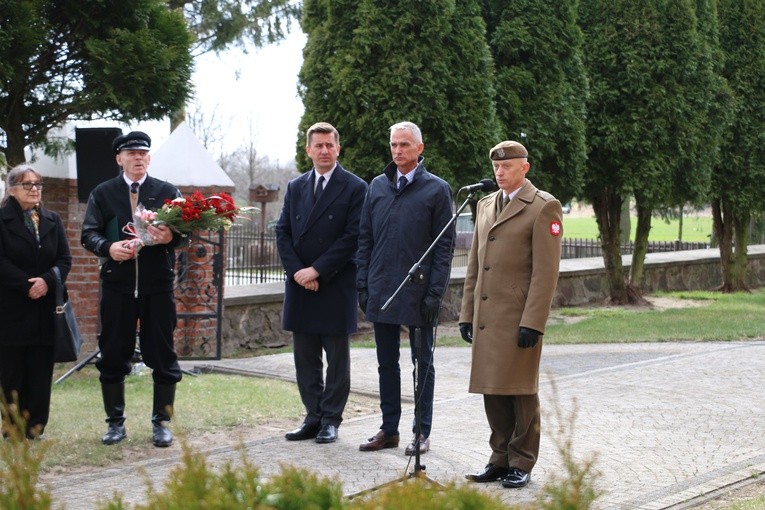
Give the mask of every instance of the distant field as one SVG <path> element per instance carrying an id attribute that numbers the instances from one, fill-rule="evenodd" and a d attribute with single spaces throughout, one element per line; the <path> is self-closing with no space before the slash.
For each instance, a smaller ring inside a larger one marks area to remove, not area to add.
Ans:
<path id="1" fill-rule="evenodd" d="M 592 239 L 598 239 L 597 225 L 594 217 L 572 217 L 564 214 L 563 221 L 563 233 L 565 238 Z M 705 216 L 690 216 L 684 218 L 683 224 L 682 241 L 689 242 L 709 242 L 712 230 L 712 218 Z M 679 220 L 673 220 L 668 223 L 661 219 L 653 218 L 649 241 L 676 241 L 679 237 Z M 632 218 L 631 225 L 631 239 L 634 239 L 637 218 Z"/>

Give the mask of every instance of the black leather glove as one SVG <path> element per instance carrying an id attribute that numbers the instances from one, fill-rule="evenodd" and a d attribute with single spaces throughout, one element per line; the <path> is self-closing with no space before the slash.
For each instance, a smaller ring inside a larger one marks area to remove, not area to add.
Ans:
<path id="1" fill-rule="evenodd" d="M 472 339 L 473 341 L 472 334 L 473 332 L 472 323 L 459 323 L 459 327 L 461 336 L 464 341 L 472 345 Z"/>
<path id="2" fill-rule="evenodd" d="M 360 309 L 366 314 L 366 310 L 368 299 L 368 293 L 366 289 L 361 289 L 359 290 L 358 291 L 358 301 Z"/>
<path id="3" fill-rule="evenodd" d="M 421 302 L 421 315 L 425 323 L 433 325 L 438 318 L 440 310 L 440 299 L 431 295 L 426 295 Z"/>
<path id="4" fill-rule="evenodd" d="M 522 348 L 529 348 L 534 347 L 537 343 L 542 333 L 532 329 L 524 327 L 520 327 L 518 337 L 518 346 Z"/>

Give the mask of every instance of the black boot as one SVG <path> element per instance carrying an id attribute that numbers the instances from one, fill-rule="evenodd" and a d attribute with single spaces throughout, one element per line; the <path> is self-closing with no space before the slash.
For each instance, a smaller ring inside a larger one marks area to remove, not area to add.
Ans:
<path id="1" fill-rule="evenodd" d="M 154 383 L 153 411 L 152 420 L 153 432 L 153 444 L 157 447 L 166 447 L 171 445 L 173 440 L 173 433 L 166 427 L 172 418 L 176 384 L 164 385 Z"/>
<path id="2" fill-rule="evenodd" d="M 124 412 L 125 408 L 124 387 L 124 383 L 118 383 L 110 384 L 102 383 L 101 387 L 105 411 L 107 416 L 106 421 L 108 425 L 107 431 L 102 438 L 102 443 L 106 445 L 116 444 L 127 437 L 126 430 L 124 425 L 125 417 Z"/>

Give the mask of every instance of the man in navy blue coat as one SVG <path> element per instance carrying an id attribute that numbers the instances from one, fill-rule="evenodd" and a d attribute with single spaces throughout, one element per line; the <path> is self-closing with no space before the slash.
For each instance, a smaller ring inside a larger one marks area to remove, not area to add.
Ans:
<path id="1" fill-rule="evenodd" d="M 359 241 L 357 286 L 360 306 L 374 327 L 377 352 L 382 423 L 379 431 L 360 446 L 360 451 L 375 451 L 399 446 L 399 422 L 401 414 L 400 331 L 402 325 L 408 326 L 412 359 L 417 368 L 422 428 L 405 450 L 405 455 L 411 455 L 418 449 L 421 454 L 429 450 L 435 375 L 433 363 L 433 328 L 438 318 L 440 304 L 449 280 L 454 236 L 453 226 L 444 233 L 412 279 L 407 283 L 385 311 L 381 309 L 414 265 L 424 254 L 451 219 L 453 214 L 451 188 L 447 182 L 426 170 L 422 155 L 424 146 L 420 129 L 412 122 L 401 122 L 390 127 L 390 144 L 392 160 L 371 182 L 362 212 Z M 421 334 L 420 358 L 416 360 L 415 335 L 418 328 Z"/>
<path id="2" fill-rule="evenodd" d="M 317 443 L 330 443 L 336 440 L 350 389 L 350 362 L 349 335 L 357 330 L 356 266 L 354 260 L 358 245 L 360 214 L 367 186 L 364 181 L 346 170 L 337 161 L 340 150 L 339 133 L 331 124 L 320 122 L 308 128 L 306 151 L 313 163 L 313 169 L 288 183 L 281 215 L 276 227 L 277 246 L 286 274 L 286 285 L 283 312 L 283 329 L 293 332 L 294 357 L 298 387 L 307 414 L 300 427 L 286 434 L 286 440 L 315 439 Z M 323 376 L 322 350 L 327 354 L 326 382 Z"/>

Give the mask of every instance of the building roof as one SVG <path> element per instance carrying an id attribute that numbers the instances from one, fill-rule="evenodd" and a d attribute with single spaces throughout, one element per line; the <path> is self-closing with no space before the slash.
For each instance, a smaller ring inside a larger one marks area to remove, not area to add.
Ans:
<path id="1" fill-rule="evenodd" d="M 176 186 L 234 186 L 235 184 L 200 142 L 185 122 L 173 131 L 168 138 L 152 155 L 151 164 L 149 168 L 149 174 L 172 183 Z"/>

